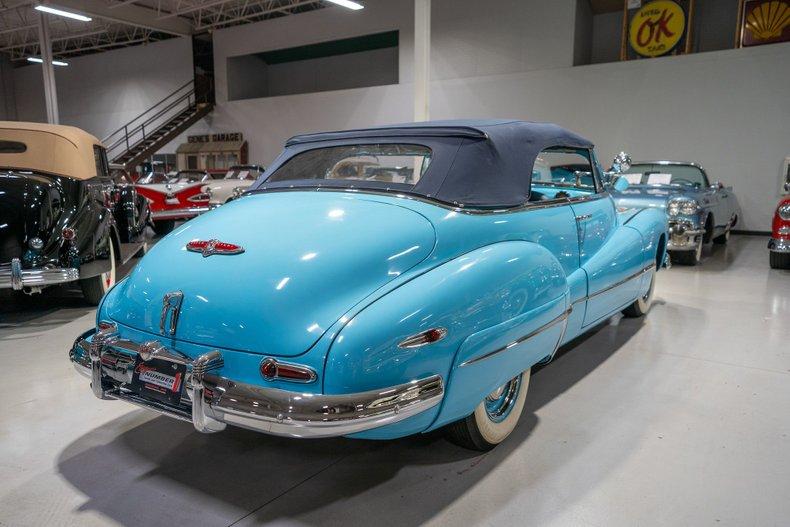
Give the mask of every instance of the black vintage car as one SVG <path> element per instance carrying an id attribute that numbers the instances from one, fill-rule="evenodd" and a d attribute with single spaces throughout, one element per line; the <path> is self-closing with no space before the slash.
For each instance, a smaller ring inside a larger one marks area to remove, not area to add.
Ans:
<path id="1" fill-rule="evenodd" d="M 109 168 L 110 175 L 115 187 L 112 194 L 113 213 L 121 242 L 126 243 L 138 241 L 144 236 L 145 229 L 151 222 L 151 214 L 147 200 L 136 191 L 135 184 L 131 176 L 124 166 L 111 164 Z"/>
<path id="2" fill-rule="evenodd" d="M 88 303 L 98 304 L 103 295 L 115 282 L 116 262 L 121 260 L 121 246 L 119 236 L 112 213 L 114 184 L 110 177 L 105 150 L 98 139 L 75 127 L 33 123 L 0 121 L 0 288 L 12 289 L 18 294 L 40 292 L 48 286 L 70 282 L 78 282 Z"/>

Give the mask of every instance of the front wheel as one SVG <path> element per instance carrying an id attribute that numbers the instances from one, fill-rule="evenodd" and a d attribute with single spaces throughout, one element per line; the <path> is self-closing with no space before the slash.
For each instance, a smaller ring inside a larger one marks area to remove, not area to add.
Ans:
<path id="1" fill-rule="evenodd" d="M 651 273 L 651 279 L 649 288 L 647 292 L 622 311 L 624 315 L 629 318 L 637 318 L 646 315 L 649 310 L 652 303 L 655 284 L 656 271 L 654 269 Z"/>
<path id="2" fill-rule="evenodd" d="M 720 245 L 724 245 L 727 244 L 730 238 L 730 232 L 731 230 L 729 226 L 727 226 L 725 233 L 724 233 L 713 239 L 714 244 Z"/>
<path id="3" fill-rule="evenodd" d="M 672 262 L 684 265 L 694 266 L 699 264 L 702 260 L 703 248 L 703 237 L 700 235 L 696 248 L 691 251 L 672 251 L 671 256 Z"/>
<path id="4" fill-rule="evenodd" d="M 447 426 L 446 431 L 449 440 L 463 447 L 474 450 L 487 451 L 492 449 L 507 438 L 515 427 L 522 413 L 530 378 L 530 370 L 526 370 L 486 396 L 471 415 Z"/>
<path id="5" fill-rule="evenodd" d="M 80 284 L 84 297 L 89 304 L 93 305 L 98 305 L 105 293 L 115 284 L 116 270 L 114 248 L 112 242 L 109 242 L 109 253 L 110 269 L 100 275 L 85 279 L 80 280 Z"/>

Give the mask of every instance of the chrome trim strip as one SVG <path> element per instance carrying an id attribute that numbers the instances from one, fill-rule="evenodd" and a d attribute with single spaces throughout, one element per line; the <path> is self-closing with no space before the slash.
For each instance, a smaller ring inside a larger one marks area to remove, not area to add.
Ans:
<path id="1" fill-rule="evenodd" d="M 481 356 L 470 359 L 460 364 L 459 367 L 463 367 L 484 360 L 509 349 L 528 340 L 549 329 L 560 322 L 566 321 L 572 311 L 572 306 L 560 315 L 542 326 L 506 345 L 485 354 Z M 563 335 L 565 330 L 563 328 Z"/>
<path id="2" fill-rule="evenodd" d="M 162 219 L 178 219 L 178 218 L 195 216 L 209 211 L 211 207 L 207 206 L 201 207 L 191 207 L 187 208 L 158 211 L 151 211 L 151 217 L 153 220 Z"/>
<path id="3" fill-rule="evenodd" d="M 558 198 L 537 202 L 529 202 L 515 207 L 494 209 L 476 208 L 466 208 L 462 205 L 443 202 L 423 196 L 405 193 L 399 190 L 397 192 L 383 190 L 334 187 L 302 187 L 268 188 L 266 186 L 248 190 L 245 195 L 261 194 L 269 192 L 287 192 L 291 191 L 318 192 L 362 193 L 417 201 L 436 206 L 455 212 L 472 215 L 507 214 L 549 208 L 571 204 L 603 199 L 610 195 L 605 192 L 600 192 L 587 196 L 572 198 Z"/>
<path id="4" fill-rule="evenodd" d="M 0 289 L 6 289 L 21 290 L 27 287 L 41 287 L 60 284 L 75 281 L 79 279 L 79 270 L 75 268 L 48 268 L 22 269 L 20 258 L 13 258 L 11 262 L 6 264 L 0 264 Z"/>
<path id="5" fill-rule="evenodd" d="M 270 434 L 294 437 L 325 437 L 349 435 L 400 421 L 438 405 L 444 397 L 444 384 L 441 375 L 434 375 L 399 385 L 358 393 L 331 395 L 294 392 L 238 382 L 216 374 L 223 363 L 221 352 L 215 350 L 188 361 L 184 396 L 180 405 L 174 406 L 144 398 L 127 389 L 135 362 L 135 352 L 143 346 L 118 337 L 116 325 L 103 323 L 103 330 L 90 330 L 76 340 L 68 355 L 78 372 L 92 376 L 92 387 L 96 396 L 103 399 L 119 399 L 182 420 L 191 421 L 196 430 L 207 433 L 219 431 L 231 424 Z M 185 356 L 176 350 L 166 349 L 156 354 L 157 359 L 183 361 Z"/>
<path id="6" fill-rule="evenodd" d="M 650 271 L 656 267 L 655 263 L 653 263 L 648 266 L 637 272 L 607 287 L 589 295 L 585 298 L 588 300 L 609 291 L 626 283 L 633 279 L 637 278 Z"/>

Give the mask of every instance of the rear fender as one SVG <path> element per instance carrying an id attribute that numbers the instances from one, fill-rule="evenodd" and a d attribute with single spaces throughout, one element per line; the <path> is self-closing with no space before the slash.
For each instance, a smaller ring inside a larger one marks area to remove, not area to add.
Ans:
<path id="1" fill-rule="evenodd" d="M 474 397 L 497 383 L 502 383 L 551 353 L 553 349 L 524 353 L 520 360 L 488 362 L 502 368 L 483 379 L 475 378 L 474 374 L 465 375 L 456 388 L 453 372 L 461 362 L 473 359 L 528 333 L 565 309 L 568 292 L 567 280 L 561 265 L 549 251 L 536 243 L 521 241 L 506 241 L 482 247 L 439 266 L 401 286 L 367 307 L 346 324 L 331 345 L 325 366 L 323 393 L 330 394 L 356 392 L 391 386 L 435 374 L 441 374 L 448 390 L 445 400 L 456 391 L 463 403 L 453 403 L 452 408 L 469 409 Z M 424 430 L 432 422 L 424 416 L 393 425 L 398 430 L 385 427 L 359 437 L 395 437 Z M 417 348 L 398 347 L 406 338 L 432 328 L 446 328 L 447 336 L 440 341 Z M 419 429 L 407 429 L 410 421 L 419 424 Z M 510 356 L 525 348 L 516 346 Z M 433 409 L 430 415 L 435 416 L 439 410 Z M 465 370 L 471 372 L 478 370 L 473 367 Z M 467 398 L 466 392 L 476 394 Z"/>

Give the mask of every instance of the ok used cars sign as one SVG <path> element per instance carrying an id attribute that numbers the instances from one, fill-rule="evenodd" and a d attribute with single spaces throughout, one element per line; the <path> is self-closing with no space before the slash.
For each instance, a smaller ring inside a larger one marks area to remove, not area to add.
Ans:
<path id="1" fill-rule="evenodd" d="M 683 9 L 676 1 L 666 0 L 656 0 L 646 4 L 632 17 L 629 27 L 629 42 L 632 49 L 639 55 L 646 57 L 658 57 L 669 53 L 679 44 L 685 33 L 686 27 L 686 17 Z"/>

